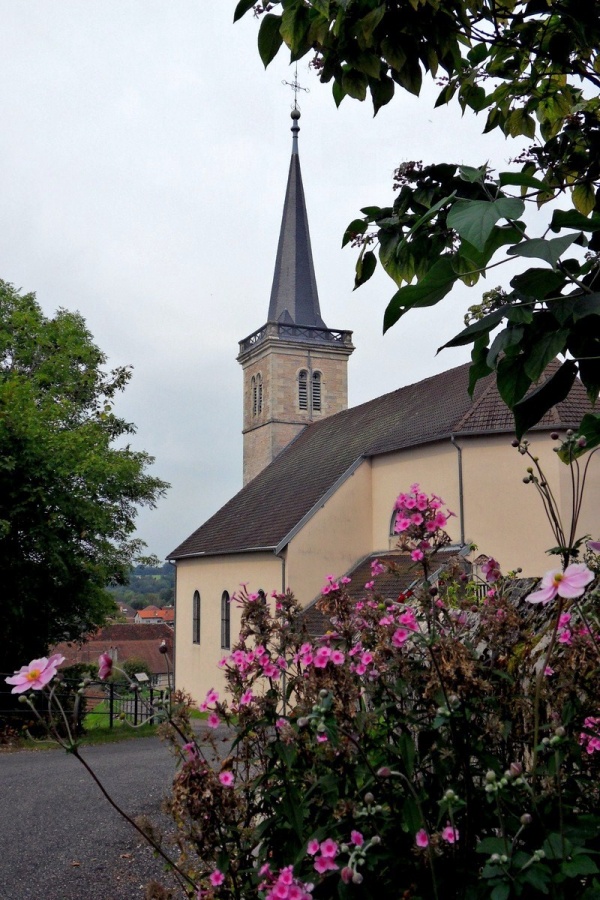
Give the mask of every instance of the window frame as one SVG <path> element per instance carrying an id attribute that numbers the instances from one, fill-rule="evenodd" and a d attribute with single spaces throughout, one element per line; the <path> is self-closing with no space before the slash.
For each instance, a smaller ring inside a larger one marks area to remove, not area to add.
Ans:
<path id="1" fill-rule="evenodd" d="M 228 591 L 224 590 L 221 597 L 221 649 L 231 649 L 231 611 L 230 596 Z"/>
<path id="2" fill-rule="evenodd" d="M 193 596 L 192 607 L 192 643 L 198 645 L 201 643 L 201 598 L 199 590 L 195 590 Z"/>

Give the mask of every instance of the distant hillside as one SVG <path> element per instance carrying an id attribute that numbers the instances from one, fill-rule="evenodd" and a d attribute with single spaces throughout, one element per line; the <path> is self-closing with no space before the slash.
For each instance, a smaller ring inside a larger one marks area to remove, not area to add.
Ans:
<path id="1" fill-rule="evenodd" d="M 144 565 L 138 565 L 131 570 L 129 584 L 108 589 L 118 603 L 128 605 L 135 609 L 142 609 L 151 604 L 161 608 L 166 605 L 172 605 L 174 601 L 175 567 L 165 562 L 161 567 L 155 567 Z"/>

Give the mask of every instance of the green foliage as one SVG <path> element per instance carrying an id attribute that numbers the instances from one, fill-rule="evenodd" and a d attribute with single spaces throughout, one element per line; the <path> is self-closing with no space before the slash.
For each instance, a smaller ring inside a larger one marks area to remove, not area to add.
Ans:
<path id="1" fill-rule="evenodd" d="M 124 603 L 130 605 L 134 610 L 142 609 L 149 605 L 154 605 L 161 608 L 174 602 L 175 568 L 168 563 L 164 563 L 161 567 L 140 564 L 130 569 L 125 584 L 110 586 L 109 591 L 117 603 Z"/>
<path id="2" fill-rule="evenodd" d="M 318 606 L 331 624 L 325 638 L 309 640 L 304 632 L 301 608 L 290 594 L 277 596 L 274 611 L 244 596 L 240 640 L 226 664 L 228 695 L 223 701 L 207 698 L 220 718 L 234 727 L 232 747 L 218 774 L 210 763 L 212 753 L 193 735 L 183 711 L 169 733 L 180 762 L 170 803 L 188 873 L 200 890 L 210 889 L 209 877 L 216 867 L 225 875 L 218 897 L 278 896 L 267 889 L 291 865 L 296 885 L 314 884 L 314 898 L 449 900 L 503 900 L 551 896 L 556 900 L 580 900 L 597 896 L 600 846 L 599 783 L 600 753 L 587 744 L 600 738 L 596 685 L 599 672 L 597 597 L 558 603 L 549 612 L 516 599 L 518 583 L 500 580 L 482 602 L 481 583 L 467 581 L 457 559 L 440 576 L 438 590 L 420 589 L 395 601 L 372 590 L 358 604 L 332 576 Z M 333 867 L 318 870 L 310 842 L 333 841 Z"/>
<path id="3" fill-rule="evenodd" d="M 471 287 L 492 267 L 511 261 L 542 260 L 547 268 L 524 268 L 513 279 L 501 317 L 508 322 L 499 343 L 492 343 L 491 330 L 460 334 L 444 346 L 475 342 L 471 384 L 495 369 L 501 394 L 515 414 L 518 436 L 538 421 L 562 393 L 555 386 L 538 392 L 523 413 L 524 394 L 539 381 L 550 353 L 572 361 L 567 371 L 581 378 L 593 403 L 600 392 L 600 311 L 588 311 L 580 324 L 572 305 L 597 295 L 600 240 L 600 15 L 598 4 L 575 0 L 512 0 L 500 5 L 494 0 L 350 0 L 264 0 L 253 5 L 260 19 L 259 48 L 266 66 L 284 44 L 294 59 L 313 53 L 312 64 L 322 83 L 330 83 L 337 106 L 346 96 L 363 102 L 369 96 L 376 112 L 393 99 L 397 86 L 417 95 L 426 76 L 443 85 L 436 104 L 441 107 L 456 98 L 463 111 L 486 114 L 483 132 L 499 130 L 508 138 L 524 136 L 533 142 L 509 170 L 492 177 L 486 166 L 404 164 L 398 171 L 395 186 L 399 193 L 391 207 L 369 207 L 348 228 L 343 240 L 361 248 L 356 268 L 356 287 L 368 281 L 377 267 L 375 250 L 364 251 L 366 243 L 379 242 L 379 262 L 398 287 L 385 311 L 384 328 L 392 327 L 409 309 L 439 304 L 459 280 Z M 235 11 L 237 19 L 252 7 L 242 0 Z M 545 203 L 558 199 L 562 207 L 546 214 Z M 525 207 L 538 214 L 526 217 L 534 225 L 526 225 L 522 218 Z M 517 325 L 515 315 L 534 315 Z"/>
<path id="4" fill-rule="evenodd" d="M 144 544 L 133 536 L 138 506 L 154 506 L 168 485 L 146 472 L 153 460 L 147 453 L 133 450 L 122 440 L 134 433 L 134 427 L 113 413 L 113 400 L 129 381 L 130 371 L 125 368 L 104 372 L 105 356 L 94 344 L 80 315 L 60 309 L 54 318 L 45 318 L 33 294 L 19 294 L 11 285 L 0 281 L 0 565 L 3 575 L 3 636 L 0 671 L 10 672 L 27 659 L 43 656 L 54 642 L 76 639 L 103 622 L 116 608 L 105 586 L 123 582 Z"/>

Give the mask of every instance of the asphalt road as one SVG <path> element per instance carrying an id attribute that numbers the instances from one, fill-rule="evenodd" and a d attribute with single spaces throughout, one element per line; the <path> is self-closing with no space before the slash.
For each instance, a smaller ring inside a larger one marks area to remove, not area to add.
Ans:
<path id="1" fill-rule="evenodd" d="M 79 761 L 61 750 L 27 751 L 0 754 L 0 900 L 142 900 L 148 880 L 155 879 L 166 885 L 172 884 L 163 864 L 130 826 L 110 806 Z M 176 765 L 166 745 L 155 736 L 82 749 L 82 753 L 112 796 L 133 817 L 143 814 L 160 823 L 161 800 L 168 791 Z"/>

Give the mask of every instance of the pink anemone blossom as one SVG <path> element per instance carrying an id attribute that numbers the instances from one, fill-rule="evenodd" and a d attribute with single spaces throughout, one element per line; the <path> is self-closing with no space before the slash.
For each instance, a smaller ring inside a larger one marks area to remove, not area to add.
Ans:
<path id="1" fill-rule="evenodd" d="M 420 829 L 415 836 L 415 842 L 418 848 L 424 848 L 428 847 L 429 843 L 429 838 L 427 833 L 425 829 Z"/>
<path id="2" fill-rule="evenodd" d="M 449 824 L 442 830 L 442 839 L 450 844 L 454 844 L 459 838 L 459 832 L 456 828 Z"/>
<path id="3" fill-rule="evenodd" d="M 28 665 L 24 666 L 12 676 L 7 677 L 5 680 L 8 684 L 14 685 L 11 693 L 15 694 L 22 693 L 28 690 L 41 690 L 56 674 L 58 667 L 66 658 L 59 654 L 55 654 L 47 658 L 45 657 L 31 661 Z"/>
<path id="4" fill-rule="evenodd" d="M 225 878 L 224 874 L 218 869 L 215 869 L 209 877 L 210 882 L 213 887 L 218 887 L 224 882 Z"/>
<path id="5" fill-rule="evenodd" d="M 582 596 L 586 586 L 594 579 L 594 575 L 582 562 L 569 565 L 564 571 L 558 569 L 549 571 L 543 576 L 540 589 L 534 592 L 527 597 L 528 602 L 547 604 L 557 596 L 568 599 Z"/>
<path id="6" fill-rule="evenodd" d="M 232 772 L 228 770 L 224 770 L 219 775 L 219 780 L 224 786 L 228 787 L 232 787 L 234 783 L 234 776 Z"/>
<path id="7" fill-rule="evenodd" d="M 107 653 L 102 653 L 99 658 L 99 670 L 98 675 L 99 679 L 103 681 L 109 678 L 112 674 L 113 660 L 111 656 Z"/>

